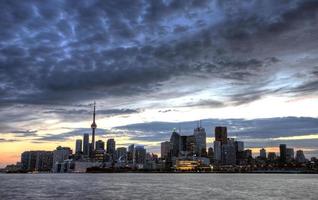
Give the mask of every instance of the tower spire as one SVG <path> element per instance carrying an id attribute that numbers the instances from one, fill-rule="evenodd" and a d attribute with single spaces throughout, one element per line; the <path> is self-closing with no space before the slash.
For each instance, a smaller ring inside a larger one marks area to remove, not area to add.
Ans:
<path id="1" fill-rule="evenodd" d="M 95 120 L 96 112 L 96 103 L 94 100 L 94 106 L 93 117 L 93 121 L 91 125 L 92 131 L 92 151 L 96 150 L 95 149 L 95 130 L 97 127 Z"/>

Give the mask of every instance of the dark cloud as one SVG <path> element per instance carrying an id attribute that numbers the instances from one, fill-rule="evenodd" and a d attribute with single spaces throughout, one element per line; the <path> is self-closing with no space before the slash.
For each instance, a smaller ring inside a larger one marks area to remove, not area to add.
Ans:
<path id="1" fill-rule="evenodd" d="M 91 2 L 80 1 L 76 3 L 67 1 L 53 4 L 47 2 L 33 1 L 24 2 L 16 1 L 2 1 L 1 6 L 1 24 L 3 28 L 0 33 L 1 47 L 0 53 L 1 87 L 1 103 L 56 104 L 67 101 L 71 102 L 115 96 L 130 96 L 154 92 L 163 87 L 158 83 L 180 76 L 191 76 L 200 74 L 249 83 L 253 82 L 265 73 L 263 68 L 272 65 L 278 58 L 269 63 L 263 58 L 256 58 L 244 56 L 239 59 L 232 53 L 243 45 L 237 46 L 235 42 L 243 42 L 250 43 L 245 39 L 274 36 L 273 33 L 299 29 L 298 23 L 306 20 L 314 27 L 316 18 L 317 2 L 308 0 L 304 1 L 289 1 L 285 3 L 252 1 L 240 2 L 242 1 L 173 1 L 169 2 L 161 1 L 123 1 L 112 2 L 95 1 Z M 253 51 L 255 47 L 247 50 L 247 54 Z M 197 26 L 199 20 L 203 27 Z"/>
<path id="2" fill-rule="evenodd" d="M 207 119 L 201 120 L 201 124 L 206 130 L 209 137 L 214 136 L 214 127 L 219 126 L 227 126 L 229 136 L 243 138 L 264 139 L 268 139 L 281 137 L 306 135 L 313 134 L 318 134 L 318 118 L 309 118 L 303 117 L 299 118 L 295 117 L 284 117 L 282 118 L 254 119 L 255 120 L 235 119 Z M 176 123 L 166 122 L 155 122 L 136 124 L 126 125 L 128 126 L 115 127 L 114 129 L 143 132 L 145 134 L 150 133 L 149 137 L 154 136 L 152 133 L 167 133 L 165 139 L 169 139 L 171 133 L 174 128 L 178 130 L 180 129 L 182 134 L 192 134 L 194 129 L 197 125 L 199 121 L 191 121 L 187 122 L 180 122 Z"/>
<path id="3" fill-rule="evenodd" d="M 15 137 L 32 137 L 37 136 L 37 131 L 35 130 L 31 131 L 33 130 L 13 130 L 15 131 L 11 131 L 9 132 L 15 135 Z"/>
<path id="4" fill-rule="evenodd" d="M 91 136 L 91 129 L 87 128 L 79 128 L 77 129 L 63 133 L 49 134 L 42 136 L 41 136 L 38 138 L 32 140 L 36 142 L 53 141 L 64 141 L 72 138 L 73 137 L 79 136 L 83 136 L 84 133 L 89 133 Z M 101 136 L 106 134 L 106 131 L 107 130 L 98 128 L 95 133 L 96 136 Z"/>

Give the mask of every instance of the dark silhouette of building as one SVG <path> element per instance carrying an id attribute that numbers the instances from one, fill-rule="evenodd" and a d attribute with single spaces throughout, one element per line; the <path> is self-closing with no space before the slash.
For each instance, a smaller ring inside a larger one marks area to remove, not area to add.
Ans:
<path id="1" fill-rule="evenodd" d="M 22 168 L 23 170 L 32 171 L 49 171 L 52 169 L 53 163 L 53 155 L 52 151 L 26 151 L 21 154 L 21 162 Z"/>
<path id="2" fill-rule="evenodd" d="M 76 141 L 75 152 L 77 154 L 81 153 L 82 151 L 82 140 L 81 139 L 77 139 Z"/>
<path id="3" fill-rule="evenodd" d="M 114 156 L 116 151 L 116 147 L 115 140 L 113 139 L 108 139 L 107 142 L 107 152 L 113 159 L 113 155 Z"/>
<path id="4" fill-rule="evenodd" d="M 179 156 L 180 146 L 180 137 L 179 133 L 178 133 L 174 130 L 172 134 L 170 139 L 171 147 L 171 156 L 173 157 L 177 157 Z"/>
<path id="5" fill-rule="evenodd" d="M 96 150 L 105 150 L 105 144 L 102 140 L 98 140 L 97 142 L 96 140 Z"/>
<path id="6" fill-rule="evenodd" d="M 223 144 L 226 144 L 227 142 L 227 127 L 215 127 L 215 141 L 220 141 L 222 145 Z"/>
<path id="7" fill-rule="evenodd" d="M 135 149 L 135 160 L 136 164 L 144 164 L 146 160 L 146 149 L 142 146 L 136 146 Z"/>
<path id="8" fill-rule="evenodd" d="M 84 134 L 83 137 L 83 154 L 87 156 L 89 156 L 90 145 L 89 140 L 89 134 Z"/>
<path id="9" fill-rule="evenodd" d="M 287 149 L 286 144 L 280 144 L 279 149 L 280 147 L 280 161 L 283 163 L 287 162 L 286 161 Z"/>
<path id="10" fill-rule="evenodd" d="M 128 146 L 127 159 L 128 163 L 132 164 L 133 162 L 134 164 L 135 154 L 135 149 L 134 144 L 132 144 Z"/>
<path id="11" fill-rule="evenodd" d="M 201 120 L 200 123 L 197 128 L 194 129 L 194 136 L 196 141 L 195 142 L 195 154 L 198 156 L 206 156 L 206 133 L 204 128 L 202 127 L 201 126 Z"/>

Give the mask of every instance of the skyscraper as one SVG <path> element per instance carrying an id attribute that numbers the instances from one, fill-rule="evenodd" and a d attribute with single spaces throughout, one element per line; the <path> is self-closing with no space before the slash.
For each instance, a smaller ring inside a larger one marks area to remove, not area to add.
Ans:
<path id="1" fill-rule="evenodd" d="M 170 139 L 171 149 L 171 156 L 173 157 L 177 157 L 179 156 L 180 146 L 180 137 L 179 133 L 175 132 L 177 131 L 175 130 L 174 129 Z"/>
<path id="2" fill-rule="evenodd" d="M 293 158 L 295 157 L 294 154 L 294 149 L 292 148 L 286 148 L 286 161 L 290 162 L 295 159 Z"/>
<path id="3" fill-rule="evenodd" d="M 58 166 L 58 164 L 69 158 L 69 157 L 72 153 L 72 150 L 68 147 L 62 147 L 60 146 L 56 148 L 57 149 L 53 151 L 53 172 L 55 172 L 59 171 Z"/>
<path id="4" fill-rule="evenodd" d="M 296 159 L 295 157 L 296 162 L 301 163 L 305 163 L 306 161 L 306 159 L 302 150 L 298 150 L 297 152 L 296 150 Z"/>
<path id="5" fill-rule="evenodd" d="M 91 141 L 92 147 L 92 151 L 96 150 L 95 149 L 95 130 L 97 127 L 96 123 L 95 122 L 95 117 L 96 113 L 95 112 L 96 108 L 96 104 L 94 101 L 94 106 L 93 117 L 93 121 L 91 125 L 92 131 L 92 143 Z"/>
<path id="6" fill-rule="evenodd" d="M 115 153 L 116 149 L 115 140 L 113 139 L 108 139 L 107 142 L 107 153 L 113 155 Z"/>
<path id="7" fill-rule="evenodd" d="M 260 158 L 265 159 L 266 159 L 266 151 L 263 147 L 261 150 L 260 148 Z"/>
<path id="8" fill-rule="evenodd" d="M 37 170 L 38 171 L 50 171 L 52 167 L 53 157 L 52 151 L 26 151 L 21 154 L 21 161 L 22 169 L 24 170 L 33 171 Z"/>
<path id="9" fill-rule="evenodd" d="M 234 139 L 229 139 L 226 144 L 223 144 L 222 147 L 222 164 L 229 165 L 235 165 L 236 163 L 236 151 Z"/>
<path id="10" fill-rule="evenodd" d="M 223 144 L 226 144 L 227 142 L 227 127 L 215 127 L 215 141 L 220 141 L 222 145 Z"/>
<path id="11" fill-rule="evenodd" d="M 195 152 L 197 156 L 202 156 L 202 152 L 206 152 L 206 134 L 205 129 L 201 127 L 201 122 L 199 127 L 198 125 L 198 127 L 194 129 L 194 135 L 196 142 Z"/>
<path id="12" fill-rule="evenodd" d="M 283 163 L 287 162 L 286 161 L 286 150 L 287 152 L 286 144 L 280 144 L 279 149 L 280 147 L 280 161 Z"/>
<path id="13" fill-rule="evenodd" d="M 80 153 L 82 152 L 82 140 L 81 139 L 77 139 L 76 142 L 75 149 L 75 153 L 79 154 Z"/>
<path id="14" fill-rule="evenodd" d="M 136 164 L 144 164 L 146 160 L 146 149 L 142 146 L 136 146 L 135 149 L 135 158 Z"/>
<path id="15" fill-rule="evenodd" d="M 127 159 L 128 163 L 132 164 L 135 163 L 135 151 L 134 144 L 132 144 L 128 146 L 128 148 Z"/>
<path id="16" fill-rule="evenodd" d="M 118 147 L 116 153 L 117 151 L 117 158 L 119 162 L 123 162 L 125 163 L 127 159 L 127 149 L 124 147 Z"/>
<path id="17" fill-rule="evenodd" d="M 221 161 L 222 151 L 221 145 L 221 141 L 214 141 L 214 159 L 216 162 L 220 162 Z"/>
<path id="18" fill-rule="evenodd" d="M 96 150 L 105 150 L 105 144 L 102 140 L 98 140 L 97 142 L 96 140 Z"/>
<path id="19" fill-rule="evenodd" d="M 162 142 L 161 145 L 161 158 L 166 159 L 168 156 L 170 152 L 170 145 L 171 145 L 169 141 L 164 141 L 166 142 Z"/>
<path id="20" fill-rule="evenodd" d="M 89 142 L 89 134 L 84 134 L 83 137 L 83 151 L 84 155 L 89 156 L 90 145 Z"/>

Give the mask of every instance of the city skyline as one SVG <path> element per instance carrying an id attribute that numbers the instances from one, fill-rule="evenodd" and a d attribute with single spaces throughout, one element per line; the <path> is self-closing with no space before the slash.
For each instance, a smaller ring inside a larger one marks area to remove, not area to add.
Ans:
<path id="1" fill-rule="evenodd" d="M 262 148 L 278 150 L 278 144 L 283 143 L 296 149 L 303 149 L 306 155 L 318 156 L 318 49 L 318 2 L 311 0 L 292 0 L 287 2 L 267 1 L 224 1 L 220 0 L 202 1 L 195 0 L 187 1 L 115 1 L 111 3 L 100 1 L 70 1 L 44 2 L 32 0 L 26 2 L 11 0 L 0 3 L 0 111 L 0 167 L 19 161 L 21 151 L 30 150 L 54 150 L 58 145 L 74 148 L 75 140 L 81 138 L 84 133 L 91 133 L 92 113 L 92 102 L 96 101 L 97 124 L 95 141 L 116 138 L 116 145 L 142 144 L 155 153 L 159 152 L 160 142 L 168 139 L 174 127 L 185 135 L 190 135 L 200 119 L 208 137 L 207 146 L 212 146 L 214 126 L 227 126 L 230 137 L 236 137 L 255 152 Z"/>

